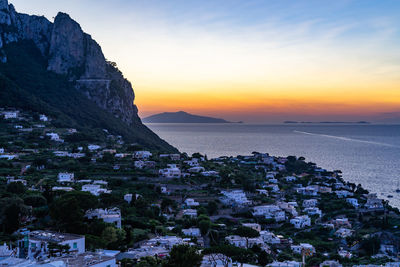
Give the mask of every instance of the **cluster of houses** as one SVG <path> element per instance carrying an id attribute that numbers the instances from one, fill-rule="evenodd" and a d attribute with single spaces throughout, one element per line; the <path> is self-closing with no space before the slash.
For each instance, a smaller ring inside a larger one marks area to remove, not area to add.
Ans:
<path id="1" fill-rule="evenodd" d="M 164 214 L 160 212 L 168 222 L 169 235 L 152 235 L 125 252 L 111 251 L 87 252 L 85 248 L 85 237 L 73 234 L 59 233 L 43 230 L 27 232 L 14 248 L 7 245 L 0 246 L 0 266 L 34 266 L 33 264 L 46 262 L 47 266 L 96 266 L 100 267 L 115 266 L 117 261 L 125 258 L 138 260 L 143 257 L 150 256 L 165 258 L 175 245 L 186 244 L 202 248 L 208 245 L 199 226 L 191 225 L 176 229 L 172 226 L 180 219 L 196 219 L 209 198 L 219 205 L 215 215 L 210 217 L 213 227 L 222 225 L 216 222 L 219 218 L 228 218 L 233 223 L 221 238 L 224 243 L 243 248 L 251 248 L 256 245 L 263 251 L 276 256 L 283 250 L 290 251 L 296 256 L 310 257 L 320 252 L 319 248 L 304 242 L 296 242 L 294 236 L 283 235 L 276 230 L 283 226 L 294 233 L 305 232 L 312 232 L 315 228 L 322 227 L 331 233 L 331 237 L 336 239 L 342 246 L 334 253 L 341 258 L 353 258 L 357 251 L 346 242 L 357 232 L 355 218 L 341 214 L 327 217 L 323 202 L 330 198 L 339 201 L 356 213 L 363 214 L 386 212 L 385 202 L 374 194 L 359 194 L 335 172 L 329 172 L 317 167 L 303 174 L 289 172 L 285 169 L 288 158 L 271 156 L 266 153 L 256 153 L 246 156 L 216 158 L 209 161 L 202 157 L 190 157 L 184 154 L 160 154 L 146 150 L 130 151 L 123 149 L 122 137 L 116 137 L 117 146 L 107 147 L 103 144 L 90 143 L 73 149 L 63 139 L 66 135 L 76 133 L 76 129 L 60 130 L 44 128 L 42 140 L 50 141 L 52 147 L 48 150 L 60 161 L 64 158 L 79 159 L 91 155 L 91 163 L 111 155 L 118 164 L 113 166 L 113 174 L 118 174 L 122 162 L 133 168 L 128 171 L 146 175 L 148 171 L 155 182 L 167 184 L 159 187 L 163 198 L 170 198 L 179 203 L 176 209 Z M 80 190 L 96 196 L 113 193 L 105 177 L 99 178 L 81 179 L 75 173 L 57 169 L 58 174 L 52 176 L 56 185 L 52 187 L 52 191 L 67 191 Z M 250 192 L 245 190 L 233 180 L 230 186 L 222 187 L 218 182 L 220 167 L 226 166 L 236 169 L 243 167 L 258 173 L 260 178 L 256 181 L 255 189 Z M 84 215 L 87 220 L 100 220 L 120 229 L 126 226 L 120 207 L 110 207 L 87 210 Z M 185 177 L 194 177 L 200 183 L 207 181 L 212 189 L 201 199 L 192 191 L 206 191 L 194 189 L 193 185 L 185 183 Z M 396 244 L 392 242 L 382 242 L 380 250 L 381 254 L 392 257 L 398 253 Z M 203 266 L 218 266 L 216 262 L 222 263 L 222 255 L 206 255 L 203 260 Z M 239 226 L 250 228 L 258 233 L 258 237 L 246 237 L 237 235 L 234 231 Z M 143 196 L 134 192 L 126 190 L 122 193 L 125 204 L 134 205 L 135 200 Z M 23 116 L 17 111 L 2 111 L 3 118 L 13 123 Z M 299 261 L 275 261 L 267 266 L 305 266 Z M 30 180 L 18 175 L 6 177 L 8 183 L 21 183 L 28 186 Z M 0 158 L 9 160 L 18 159 L 18 153 L 8 153 L 6 148 L 0 148 Z M 58 252 L 54 257 L 51 244 L 55 244 L 67 248 L 68 253 Z M 341 266 L 338 261 L 324 261 L 321 266 Z M 171 189 L 172 185 L 186 189 L 185 193 L 181 195 Z M 47 126 L 50 120 L 46 115 L 40 115 L 40 121 Z M 21 173 L 26 172 L 31 166 L 29 162 L 25 163 Z M 161 203 L 161 197 L 150 204 L 159 207 Z M 227 266 L 234 266 L 234 262 L 230 259 Z M 240 214 L 247 214 L 245 218 Z"/>
<path id="2" fill-rule="evenodd" d="M 85 236 L 78 235 L 74 234 L 40 230 L 34 231 L 26 231 L 23 238 L 18 241 L 18 245 L 14 248 L 10 247 L 5 244 L 0 248 L 0 266 L 17 266 L 32 267 L 37 266 L 60 267 L 79 267 L 83 266 L 102 267 L 117 267 L 117 256 L 121 253 L 118 251 L 100 251 L 94 252 L 86 251 L 85 242 Z"/>

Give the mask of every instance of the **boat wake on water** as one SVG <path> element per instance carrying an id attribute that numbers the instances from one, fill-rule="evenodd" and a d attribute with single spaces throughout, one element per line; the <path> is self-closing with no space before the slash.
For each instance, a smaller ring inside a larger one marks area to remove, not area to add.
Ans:
<path id="1" fill-rule="evenodd" d="M 400 146 L 398 146 L 390 144 L 378 142 L 363 140 L 350 138 L 346 137 L 329 135 L 325 134 L 320 134 L 307 132 L 295 130 L 293 132 L 301 134 L 309 135 L 318 136 L 336 139 L 346 141 L 356 142 L 368 144 L 383 146 L 395 148 L 400 148 Z"/>

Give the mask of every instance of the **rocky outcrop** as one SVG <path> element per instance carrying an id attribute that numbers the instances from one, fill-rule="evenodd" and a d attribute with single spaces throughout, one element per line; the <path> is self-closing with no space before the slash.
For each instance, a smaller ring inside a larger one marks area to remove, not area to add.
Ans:
<path id="1" fill-rule="evenodd" d="M 134 101 L 135 96 L 131 85 L 123 76 L 121 72 L 117 69 L 115 65 L 107 62 L 103 54 L 100 46 L 88 34 L 84 33 L 80 25 L 67 14 L 63 13 L 59 13 L 55 18 L 54 23 L 49 22 L 45 17 L 35 16 L 17 13 L 12 5 L 8 5 L 7 0 L 0 0 L 0 61 L 5 62 L 7 59 L 5 52 L 1 49 L 4 45 L 21 40 L 30 40 L 34 42 L 48 62 L 47 69 L 58 74 L 65 75 L 79 90 L 83 91 L 85 95 L 103 109 L 111 113 L 125 122 L 130 125 L 141 124 Z"/>

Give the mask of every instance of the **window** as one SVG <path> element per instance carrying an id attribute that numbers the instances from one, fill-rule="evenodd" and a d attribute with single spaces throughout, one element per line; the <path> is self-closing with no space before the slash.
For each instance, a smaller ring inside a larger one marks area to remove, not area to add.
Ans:
<path id="1" fill-rule="evenodd" d="M 77 249 L 77 243 L 75 241 L 73 244 L 73 248 L 76 249 Z"/>

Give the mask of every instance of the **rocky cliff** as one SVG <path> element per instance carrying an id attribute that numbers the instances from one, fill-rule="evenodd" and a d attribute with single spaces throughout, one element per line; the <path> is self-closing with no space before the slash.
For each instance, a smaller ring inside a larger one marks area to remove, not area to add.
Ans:
<path id="1" fill-rule="evenodd" d="M 42 16 L 36 16 L 18 13 L 12 4 L 9 4 L 7 0 L 0 0 L 0 62 L 7 63 L 8 59 L 6 46 L 11 44 L 28 41 L 33 43 L 39 49 L 42 56 L 46 61 L 46 67 L 48 71 L 55 73 L 66 78 L 72 86 L 81 92 L 99 107 L 122 121 L 134 132 L 144 128 L 137 113 L 137 109 L 134 103 L 135 96 L 130 82 L 125 79 L 114 63 L 106 61 L 100 45 L 81 29 L 79 24 L 64 13 L 57 14 L 53 23 Z"/>

